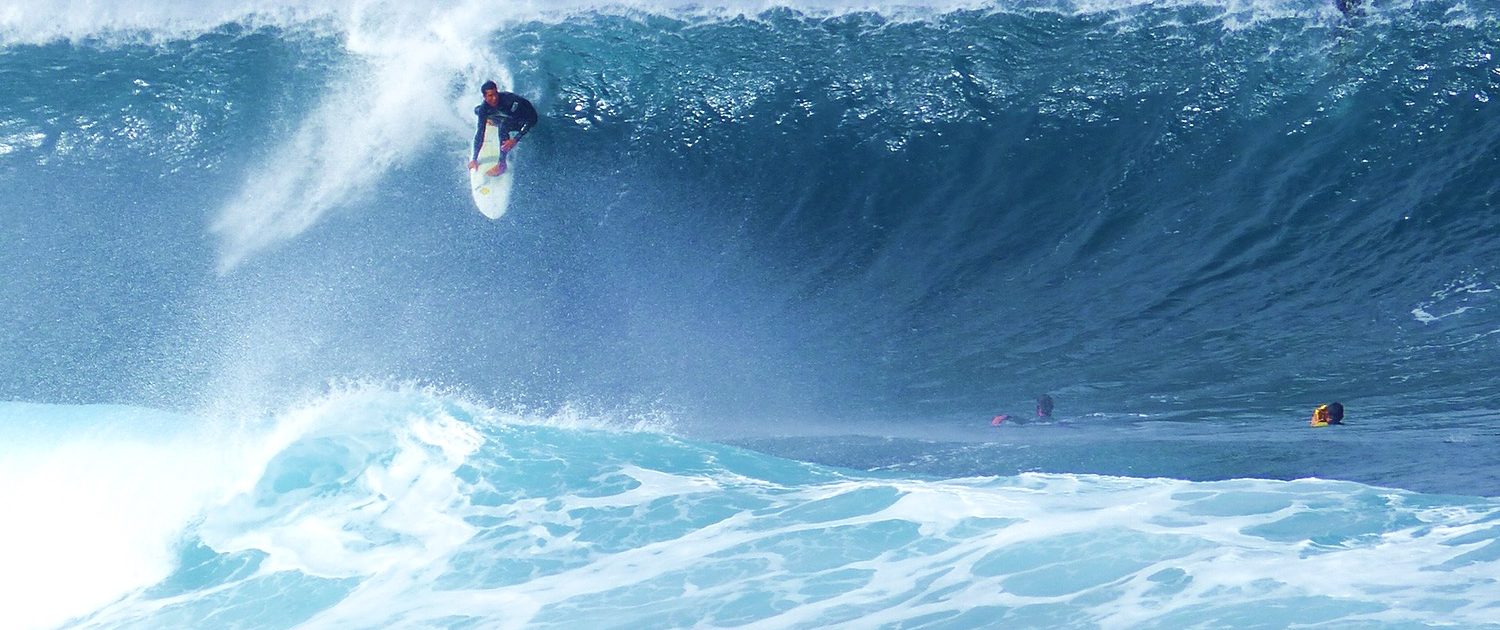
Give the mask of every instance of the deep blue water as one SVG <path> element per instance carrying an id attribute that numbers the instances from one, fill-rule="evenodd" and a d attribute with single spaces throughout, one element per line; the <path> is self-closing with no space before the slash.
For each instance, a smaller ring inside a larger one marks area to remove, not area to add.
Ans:
<path id="1" fill-rule="evenodd" d="M 24 559 L 0 587 L 39 604 L 16 615 L 23 627 L 463 627 L 525 626 L 1076 627 L 1500 625 L 1494 567 L 1500 464 L 1500 6 L 1443 1 L 1374 4 L 1351 20 L 1324 3 L 999 3 L 714 5 L 564 3 L 503 14 L 484 4 L 55 6 L 24 2 L 0 13 L 0 395 L 0 501 L 20 516 L 0 538 Z M 471 207 L 464 176 L 479 82 L 489 77 L 534 100 L 543 120 L 515 153 L 516 184 L 508 214 L 491 223 Z M 1026 415 L 1042 392 L 1058 400 L 1056 420 L 990 427 L 994 414 Z M 1336 399 L 1348 408 L 1347 427 L 1308 429 L 1312 407 Z M 107 567 L 79 584 L 74 566 Z"/>

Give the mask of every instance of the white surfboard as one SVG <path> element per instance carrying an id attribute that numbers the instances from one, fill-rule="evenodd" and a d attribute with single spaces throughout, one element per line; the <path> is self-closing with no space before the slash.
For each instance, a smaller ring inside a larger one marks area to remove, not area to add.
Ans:
<path id="1" fill-rule="evenodd" d="M 479 167 L 469 172 L 473 199 L 480 212 L 492 220 L 500 218 L 507 210 L 515 165 L 515 159 L 507 159 L 507 170 L 498 176 L 492 177 L 485 174 L 499 162 L 501 142 L 499 136 L 498 127 L 487 122 L 484 139 L 478 158 Z"/>

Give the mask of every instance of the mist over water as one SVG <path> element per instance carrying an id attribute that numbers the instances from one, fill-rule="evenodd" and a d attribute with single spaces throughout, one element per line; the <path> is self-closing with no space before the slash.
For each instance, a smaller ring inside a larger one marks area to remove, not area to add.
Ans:
<path id="1" fill-rule="evenodd" d="M 1493 3 L 1373 3 L 1355 20 L 1322 3 L 695 3 L 401 4 L 208 3 L 143 6 L 21 3 L 0 12 L 0 401 L 0 503 L 19 516 L 0 533 L 16 562 L 0 590 L 36 604 L 15 614 L 23 627 L 474 627 L 766 625 L 1177 627 L 1194 624 L 1500 625 L 1492 577 L 1500 404 L 1500 214 L 1500 40 Z M 486 221 L 464 193 L 478 84 L 489 77 L 533 100 L 543 119 L 515 153 L 516 185 L 503 219 Z M 1025 420 L 1041 392 L 1057 399 L 1057 419 L 990 427 L 999 412 Z M 1343 401 L 1349 427 L 1307 428 L 1312 407 Z"/>

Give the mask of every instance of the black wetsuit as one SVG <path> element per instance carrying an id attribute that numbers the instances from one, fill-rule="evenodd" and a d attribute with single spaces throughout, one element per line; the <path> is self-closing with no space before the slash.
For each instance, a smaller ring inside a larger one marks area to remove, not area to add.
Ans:
<path id="1" fill-rule="evenodd" d="M 486 103 L 482 103 L 474 109 L 478 119 L 478 126 L 474 142 L 472 159 L 477 160 L 479 152 L 484 140 L 486 121 L 493 122 L 499 129 L 498 135 L 502 143 L 509 137 L 510 132 L 516 132 L 515 140 L 520 140 L 538 121 L 537 111 L 527 99 L 510 92 L 498 92 L 498 106 L 492 108 Z M 506 159 L 502 152 L 501 160 Z"/>

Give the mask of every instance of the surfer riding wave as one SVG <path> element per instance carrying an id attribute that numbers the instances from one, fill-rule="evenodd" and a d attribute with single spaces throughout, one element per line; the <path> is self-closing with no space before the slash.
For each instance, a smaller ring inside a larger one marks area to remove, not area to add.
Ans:
<path id="1" fill-rule="evenodd" d="M 485 173 L 493 178 L 505 172 L 507 155 L 516 145 L 537 123 L 538 115 L 533 105 L 525 98 L 513 93 L 499 91 L 495 81 L 487 81 L 480 87 L 485 101 L 475 108 L 475 113 L 478 118 L 478 126 L 473 145 L 473 151 L 468 168 L 472 171 L 479 167 L 479 155 L 484 142 L 486 124 L 498 127 L 498 136 L 501 140 L 499 162 Z"/>

